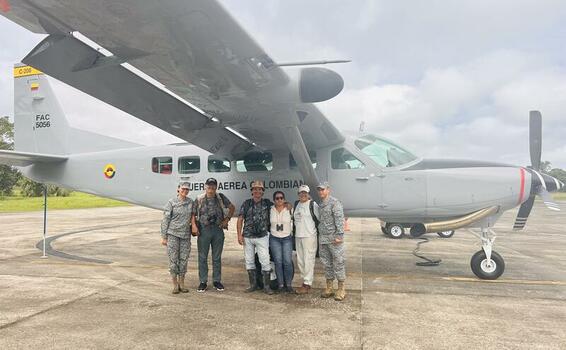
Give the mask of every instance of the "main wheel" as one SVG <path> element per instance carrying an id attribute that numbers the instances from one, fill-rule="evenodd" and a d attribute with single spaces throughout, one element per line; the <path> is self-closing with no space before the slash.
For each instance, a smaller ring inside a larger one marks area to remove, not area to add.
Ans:
<path id="1" fill-rule="evenodd" d="M 443 231 L 437 232 L 437 235 L 441 237 L 442 238 L 449 238 L 453 236 L 455 232 L 454 230 L 451 230 L 447 231 Z"/>
<path id="2" fill-rule="evenodd" d="M 470 262 L 471 268 L 474 273 L 478 278 L 483 279 L 490 280 L 494 280 L 498 278 L 503 274 L 505 267 L 504 259 L 496 252 L 492 250 L 490 262 L 487 260 L 485 252 L 482 249 L 473 255 Z"/>
<path id="3" fill-rule="evenodd" d="M 398 224 L 387 224 L 386 228 L 388 235 L 392 238 L 397 239 L 402 238 L 402 237 L 404 233 L 404 228 L 402 225 Z"/>

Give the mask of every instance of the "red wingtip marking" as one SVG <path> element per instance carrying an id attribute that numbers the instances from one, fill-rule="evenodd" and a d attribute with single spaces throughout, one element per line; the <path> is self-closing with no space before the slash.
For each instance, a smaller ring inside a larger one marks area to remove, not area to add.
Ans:
<path id="1" fill-rule="evenodd" d="M 11 8 L 8 0 L 0 0 L 0 8 L 2 11 L 7 13 L 8 12 L 12 9 Z"/>
<path id="2" fill-rule="evenodd" d="M 524 168 L 520 168 L 520 191 L 518 204 L 520 204 L 523 202 L 525 191 L 525 170 Z"/>

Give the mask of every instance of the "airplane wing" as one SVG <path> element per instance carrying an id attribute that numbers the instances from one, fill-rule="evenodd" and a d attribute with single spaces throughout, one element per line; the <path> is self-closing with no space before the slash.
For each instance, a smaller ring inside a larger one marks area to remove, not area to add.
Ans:
<path id="1" fill-rule="evenodd" d="M 288 74 L 271 59 L 215 0 L 181 1 L 177 0 L 151 1 L 122 0 L 110 1 L 64 0 L 10 0 L 0 14 L 32 31 L 51 34 L 24 58 L 23 62 L 181 138 L 213 153 L 234 157 L 254 149 L 291 149 L 289 142 L 301 142 L 292 152 L 295 158 L 306 164 L 308 160 L 305 149 L 322 147 L 342 142 L 343 136 L 312 103 L 332 98 L 342 90 L 343 81 L 336 73 L 320 68 L 303 68 L 294 75 Z M 94 49 L 78 36 L 68 34 L 77 31 L 108 51 Z M 140 75 L 138 70 L 151 78 Z"/>
<path id="2" fill-rule="evenodd" d="M 67 160 L 67 157 L 63 156 L 58 156 L 42 154 L 38 153 L 20 152 L 5 150 L 0 150 L 0 164 L 12 166 L 26 166 L 30 165 L 34 163 L 44 163 L 63 162 Z"/>

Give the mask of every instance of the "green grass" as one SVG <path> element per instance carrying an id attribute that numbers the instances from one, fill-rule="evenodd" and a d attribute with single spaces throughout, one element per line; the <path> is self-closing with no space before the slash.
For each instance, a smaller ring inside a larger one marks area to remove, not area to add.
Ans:
<path id="1" fill-rule="evenodd" d="M 120 201 L 100 197 L 88 194 L 77 192 L 73 192 L 67 197 L 48 197 L 48 210 L 59 209 L 68 209 L 91 208 L 109 207 L 126 206 L 131 204 Z M 31 197 L 12 196 L 0 198 L 0 212 L 38 211 L 43 209 L 43 197 Z"/>
<path id="2" fill-rule="evenodd" d="M 554 200 L 566 200 L 566 192 L 557 192 L 552 194 Z"/>

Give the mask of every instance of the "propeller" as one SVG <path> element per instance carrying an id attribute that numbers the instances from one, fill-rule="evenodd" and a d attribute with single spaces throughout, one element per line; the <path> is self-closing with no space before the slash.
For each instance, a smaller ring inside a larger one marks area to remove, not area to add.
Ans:
<path id="1" fill-rule="evenodd" d="M 542 117 L 540 111 L 530 111 L 529 116 L 529 142 L 531 166 L 527 169 L 531 174 L 531 191 L 527 200 L 521 204 L 518 214 L 513 227 L 514 230 L 523 230 L 533 206 L 536 195 L 542 197 L 544 203 L 549 209 L 559 211 L 560 207 L 553 201 L 548 191 L 554 192 L 560 189 L 565 185 L 551 176 L 541 173 L 542 128 Z"/>

